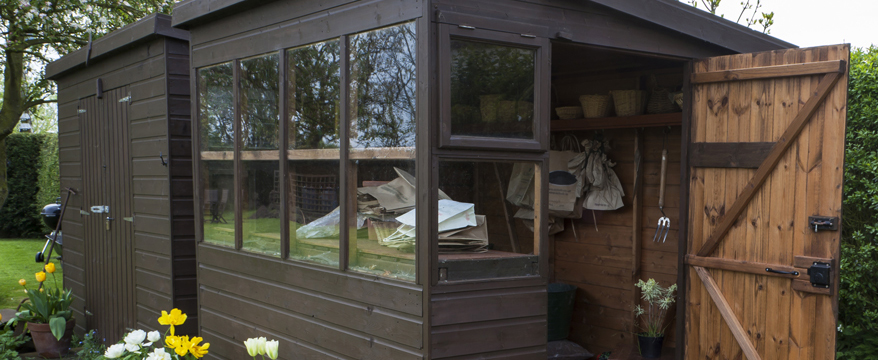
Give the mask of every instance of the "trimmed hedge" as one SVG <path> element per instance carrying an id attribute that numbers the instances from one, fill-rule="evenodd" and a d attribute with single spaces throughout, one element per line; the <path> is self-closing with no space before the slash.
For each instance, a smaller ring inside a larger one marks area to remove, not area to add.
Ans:
<path id="1" fill-rule="evenodd" d="M 44 227 L 40 218 L 40 212 L 42 205 L 37 204 L 37 195 L 40 189 L 39 182 L 40 157 L 42 148 L 46 135 L 40 134 L 16 133 L 7 137 L 5 141 L 7 148 L 7 176 L 9 195 L 0 212 L 0 237 L 7 238 L 36 238 L 44 233 Z"/>
<path id="2" fill-rule="evenodd" d="M 47 204 L 54 203 L 60 195 L 59 149 L 58 144 L 58 135 L 53 133 L 44 135 L 43 145 L 41 149 L 39 175 L 39 191 L 36 198 L 36 204 L 41 208 Z M 55 230 L 46 228 L 46 231 Z"/>

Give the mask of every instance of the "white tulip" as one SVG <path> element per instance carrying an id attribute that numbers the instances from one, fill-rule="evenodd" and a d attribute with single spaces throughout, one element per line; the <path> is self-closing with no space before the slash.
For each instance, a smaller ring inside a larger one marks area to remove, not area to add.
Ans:
<path id="1" fill-rule="evenodd" d="M 140 346 L 139 344 L 124 344 L 125 350 L 139 354 Z"/>
<path id="2" fill-rule="evenodd" d="M 266 345 L 267 339 L 264 337 L 261 337 L 257 338 L 257 348 L 259 355 L 265 355 Z"/>
<path id="3" fill-rule="evenodd" d="M 113 359 L 121 357 L 125 352 L 125 345 L 121 344 L 114 344 L 109 347 L 106 351 L 104 355 L 106 358 Z"/>
<path id="4" fill-rule="evenodd" d="M 161 336 L 160 332 L 156 331 L 150 331 L 147 336 L 147 340 L 150 342 L 157 342 L 161 340 Z"/>
<path id="5" fill-rule="evenodd" d="M 254 357 L 259 354 L 259 343 L 257 338 L 248 338 L 244 343 L 248 353 L 251 357 Z"/>
<path id="6" fill-rule="evenodd" d="M 146 360 L 171 360 L 172 358 L 170 354 L 166 352 L 164 348 L 157 348 L 154 352 L 150 353 Z"/>
<path id="7" fill-rule="evenodd" d="M 276 340 L 270 340 L 272 341 L 267 341 L 265 345 L 265 351 L 267 356 L 273 360 L 276 360 L 278 357 L 278 352 L 279 342 Z"/>
<path id="8" fill-rule="evenodd" d="M 124 337 L 124 342 L 127 344 L 134 344 L 139 346 L 145 340 L 147 335 L 145 331 L 141 330 L 134 330 Z"/>

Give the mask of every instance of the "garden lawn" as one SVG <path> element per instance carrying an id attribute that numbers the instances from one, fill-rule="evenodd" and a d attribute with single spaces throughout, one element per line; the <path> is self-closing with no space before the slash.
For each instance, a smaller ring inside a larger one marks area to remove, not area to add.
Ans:
<path id="1" fill-rule="evenodd" d="M 34 262 L 35 254 L 41 250 L 46 240 L 38 239 L 0 239 L 0 309 L 16 308 L 22 299 L 26 298 L 22 288 L 18 283 L 19 279 L 26 279 L 28 289 L 35 289 L 39 286 L 34 274 L 42 269 L 42 265 Z M 62 284 L 62 267 L 58 265 L 58 260 L 53 260 L 56 264 L 55 277 L 59 288 Z M 47 274 L 46 287 L 56 284 L 51 274 Z"/>

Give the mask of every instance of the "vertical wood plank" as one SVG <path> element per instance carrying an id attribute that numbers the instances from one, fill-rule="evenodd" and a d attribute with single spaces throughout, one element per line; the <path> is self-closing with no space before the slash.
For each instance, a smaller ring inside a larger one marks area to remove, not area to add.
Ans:
<path id="1" fill-rule="evenodd" d="M 744 354 L 748 360 L 762 360 L 750 342 L 727 300 L 725 299 L 724 294 L 719 291 L 719 287 L 706 269 L 696 266 L 693 267 L 698 274 L 719 311 L 723 319 L 739 344 L 743 350 Z"/>

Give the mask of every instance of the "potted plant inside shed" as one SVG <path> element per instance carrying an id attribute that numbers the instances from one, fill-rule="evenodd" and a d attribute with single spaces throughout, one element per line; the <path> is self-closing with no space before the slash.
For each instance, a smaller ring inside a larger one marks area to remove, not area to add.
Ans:
<path id="1" fill-rule="evenodd" d="M 675 301 L 675 292 L 677 288 L 676 284 L 664 288 L 653 279 L 646 281 L 640 280 L 635 284 L 641 291 L 641 299 L 647 302 L 648 307 L 644 308 L 640 305 L 636 306 L 634 311 L 636 316 L 642 319 L 642 332 L 637 334 L 639 349 L 641 356 L 645 358 L 659 358 L 661 355 L 664 336 L 664 332 L 667 326 L 665 319 L 667 313 L 671 306 Z"/>
<path id="2" fill-rule="evenodd" d="M 52 274 L 54 282 L 55 264 L 49 263 L 44 266 L 44 270 L 35 274 L 36 279 L 41 285 L 36 289 L 27 289 L 25 279 L 20 280 L 19 284 L 25 288 L 28 298 L 21 306 L 23 310 L 17 313 L 15 318 L 11 319 L 7 325 L 14 325 L 20 321 L 26 322 L 27 328 L 31 333 L 37 353 L 41 356 L 48 358 L 57 358 L 66 355 L 69 350 L 75 321 L 69 308 L 73 299 L 70 290 L 61 289 L 56 286 L 46 288 L 42 286 L 48 273 Z"/>

